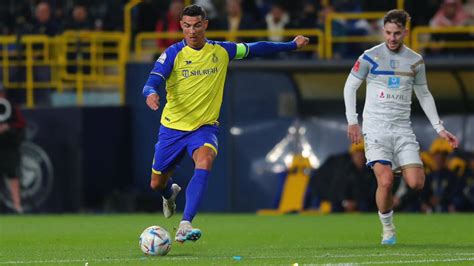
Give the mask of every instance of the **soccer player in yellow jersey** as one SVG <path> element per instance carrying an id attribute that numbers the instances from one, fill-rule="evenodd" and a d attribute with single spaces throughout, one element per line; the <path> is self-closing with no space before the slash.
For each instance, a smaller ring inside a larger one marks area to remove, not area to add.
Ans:
<path id="1" fill-rule="evenodd" d="M 156 144 L 151 177 L 151 188 L 162 193 L 164 214 L 167 218 L 173 215 L 176 207 L 175 200 L 181 188 L 173 182 L 171 175 L 174 169 L 186 152 L 192 157 L 195 165 L 195 170 L 186 190 L 186 200 L 184 213 L 175 237 L 175 241 L 182 242 L 189 240 L 195 241 L 199 239 L 202 231 L 190 225 L 196 213 L 206 188 L 210 171 L 218 150 L 217 138 L 218 130 L 218 118 L 222 101 L 224 85 L 229 61 L 233 59 L 241 59 L 251 56 L 264 56 L 279 52 L 296 50 L 308 44 L 308 38 L 301 36 L 296 36 L 292 42 L 270 42 L 238 43 L 213 41 L 206 39 L 205 32 L 208 26 L 205 10 L 201 7 L 196 5 L 190 5 L 183 10 L 180 22 L 185 39 L 167 48 L 161 55 L 156 62 L 143 89 L 143 94 L 146 98 L 146 104 L 153 110 L 157 110 L 159 106 L 159 97 L 155 90 L 166 81 L 167 101 L 161 119 L 161 124 L 158 140 Z"/>

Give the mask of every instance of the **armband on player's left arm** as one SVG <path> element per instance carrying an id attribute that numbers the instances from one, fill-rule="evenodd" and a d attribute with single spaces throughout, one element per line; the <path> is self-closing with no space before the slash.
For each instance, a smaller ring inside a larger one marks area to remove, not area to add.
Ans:
<path id="1" fill-rule="evenodd" d="M 436 132 L 439 133 L 445 129 L 443 125 L 443 121 L 439 117 L 433 97 L 428 88 L 427 83 L 422 85 L 414 85 L 414 90 L 422 108 Z"/>

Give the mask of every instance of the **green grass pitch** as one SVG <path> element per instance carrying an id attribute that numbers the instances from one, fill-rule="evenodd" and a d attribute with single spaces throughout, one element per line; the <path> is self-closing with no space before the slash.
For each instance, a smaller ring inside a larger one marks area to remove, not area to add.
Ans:
<path id="1" fill-rule="evenodd" d="M 162 257 L 147 257 L 142 254 L 138 244 L 138 238 L 143 229 L 151 225 L 159 225 L 165 227 L 174 238 L 175 228 L 179 222 L 180 214 L 168 220 L 158 213 L 153 215 L 147 214 L 107 215 L 66 215 L 0 216 L 0 265 L 116 265 L 296 265 L 370 265 L 474 265 L 474 215 L 420 215 L 396 214 L 395 223 L 397 228 L 398 244 L 394 246 L 383 246 L 379 245 L 381 227 L 376 214 L 329 215 L 323 216 L 288 215 L 284 216 L 259 216 L 251 214 L 199 214 L 193 224 L 204 232 L 199 242 L 179 244 L 174 242 L 169 255 Z"/>

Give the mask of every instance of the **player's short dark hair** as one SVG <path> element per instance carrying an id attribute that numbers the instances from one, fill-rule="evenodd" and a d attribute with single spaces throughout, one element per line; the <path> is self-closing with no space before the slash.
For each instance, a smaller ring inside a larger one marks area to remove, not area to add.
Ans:
<path id="1" fill-rule="evenodd" d="M 383 21 L 384 25 L 387 23 L 394 23 L 401 26 L 405 27 L 408 20 L 409 21 L 410 20 L 410 16 L 405 10 L 397 9 L 393 9 L 386 13 L 386 14 Z"/>
<path id="2" fill-rule="evenodd" d="M 180 18 L 181 20 L 183 17 L 184 16 L 189 16 L 194 17 L 201 16 L 203 20 L 207 18 L 207 17 L 205 9 L 200 6 L 196 5 L 193 4 L 193 5 L 186 6 L 182 12 Z"/>

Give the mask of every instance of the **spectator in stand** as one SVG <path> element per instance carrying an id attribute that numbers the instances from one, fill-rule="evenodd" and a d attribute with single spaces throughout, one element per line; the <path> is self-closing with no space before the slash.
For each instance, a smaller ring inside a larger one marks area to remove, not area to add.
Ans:
<path id="1" fill-rule="evenodd" d="M 226 16 L 222 17 L 217 20 L 216 27 L 212 30 L 224 30 L 228 31 L 249 30 L 257 28 L 257 23 L 252 17 L 248 15 L 243 12 L 241 0 L 226 0 Z M 256 40 L 248 38 L 243 39 L 239 38 L 235 41 L 242 42 L 252 42 Z"/>
<path id="2" fill-rule="evenodd" d="M 269 31 L 276 32 L 284 30 L 290 26 L 290 17 L 288 13 L 283 5 L 278 3 L 274 3 L 271 7 L 269 13 L 265 16 L 266 28 Z M 284 40 L 285 38 L 279 34 L 273 33 L 269 38 L 270 41 L 280 42 Z"/>
<path id="3" fill-rule="evenodd" d="M 437 28 L 439 27 L 456 26 L 461 26 L 466 25 L 469 18 L 469 14 L 465 11 L 460 0 L 444 0 L 444 1 L 440 8 L 430 22 L 430 26 Z"/>
<path id="4" fill-rule="evenodd" d="M 454 26 L 462 26 L 467 25 L 469 19 L 469 15 L 464 9 L 462 5 L 460 0 L 444 0 L 440 8 L 430 22 L 430 26 L 436 28 Z M 435 41 L 464 41 L 470 38 L 465 34 L 434 34 L 430 37 Z M 435 54 L 444 56 L 456 54 L 462 54 L 466 52 L 470 53 L 470 49 L 449 49 L 432 48 L 428 52 L 432 54 Z"/>
<path id="5" fill-rule="evenodd" d="M 329 14 L 335 12 L 335 10 L 332 6 L 328 5 L 322 8 L 319 13 L 318 20 L 318 28 L 322 29 L 323 31 L 325 30 L 325 26 L 326 18 Z M 332 36 L 344 36 L 348 33 L 345 26 L 345 22 L 341 20 L 333 20 L 332 25 Z M 333 58 L 336 59 L 340 59 L 345 56 L 346 56 L 347 46 L 346 44 L 334 44 L 333 47 Z"/>
<path id="6" fill-rule="evenodd" d="M 39 34 L 51 36 L 58 35 L 59 31 L 57 24 L 52 17 L 50 4 L 46 2 L 41 2 L 36 6 L 35 13 L 35 17 L 33 22 L 32 33 L 35 34 Z"/>
<path id="7" fill-rule="evenodd" d="M 78 4 L 80 5 L 75 5 L 72 10 L 72 16 L 66 23 L 64 27 L 64 30 L 74 30 L 72 31 L 81 30 L 94 30 L 95 28 L 94 24 L 91 18 L 89 17 L 87 7 L 83 5 Z"/>
<path id="8" fill-rule="evenodd" d="M 454 203 L 455 199 L 455 192 L 457 184 L 457 178 L 455 173 L 448 169 L 448 156 L 453 152 L 453 148 L 445 139 L 437 138 L 432 143 L 430 147 L 430 153 L 433 159 L 432 172 L 426 176 L 425 185 L 422 192 L 422 199 L 421 210 L 428 213 L 433 212 L 452 212 L 456 211 L 456 207 Z"/>
<path id="9" fill-rule="evenodd" d="M 184 8 L 184 4 L 182 0 L 172 0 L 169 7 L 167 12 L 163 18 L 158 20 L 156 24 L 156 32 L 160 33 L 161 32 L 172 32 L 181 33 L 181 28 L 180 23 L 180 15 Z M 157 39 L 157 45 L 160 51 L 161 51 L 175 43 L 178 39 Z M 180 40 L 181 38 L 181 34 L 180 35 Z"/>
<path id="10" fill-rule="evenodd" d="M 89 16 L 86 6 L 79 4 L 73 7 L 72 11 L 72 15 L 71 19 L 66 22 L 64 29 L 66 31 L 91 31 L 95 29 L 94 23 Z M 68 61 L 75 61 L 84 60 L 88 61 L 91 57 L 90 47 L 86 42 L 82 42 L 79 38 L 76 43 L 74 51 L 68 51 L 67 56 Z M 79 71 L 86 75 L 91 73 L 91 65 L 78 65 L 78 68 L 74 65 L 67 65 L 67 73 L 75 73 Z"/>

